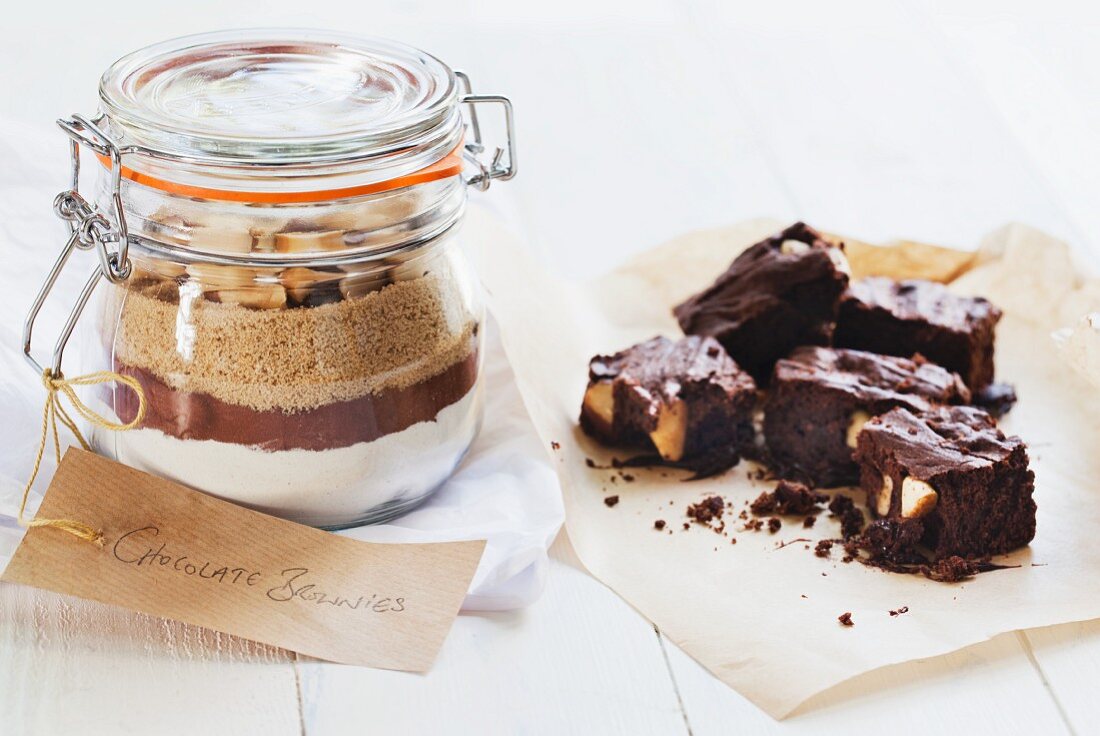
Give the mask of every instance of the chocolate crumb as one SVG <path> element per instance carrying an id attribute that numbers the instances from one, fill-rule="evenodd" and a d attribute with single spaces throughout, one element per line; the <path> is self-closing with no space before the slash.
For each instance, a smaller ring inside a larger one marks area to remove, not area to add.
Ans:
<path id="1" fill-rule="evenodd" d="M 839 494 L 830 501 L 828 506 L 830 513 L 840 518 L 842 535 L 846 540 L 856 536 L 863 530 L 864 522 L 863 512 L 856 508 L 851 498 Z"/>
<path id="2" fill-rule="evenodd" d="M 698 503 L 689 506 L 687 510 L 687 516 L 693 518 L 697 523 L 706 524 L 715 519 L 721 519 L 725 506 L 724 500 L 719 496 L 711 496 Z"/>
<path id="3" fill-rule="evenodd" d="M 689 530 L 690 528 L 690 524 L 686 522 L 684 523 L 683 524 L 683 530 Z"/>
<path id="4" fill-rule="evenodd" d="M 743 531 L 759 531 L 763 528 L 764 520 L 756 519 L 752 519 L 747 521 L 743 527 Z"/>
<path id="5" fill-rule="evenodd" d="M 589 458 L 585 458 L 585 463 L 588 468 L 592 468 L 594 469 L 598 467 L 596 463 L 593 459 Z"/>
<path id="6" fill-rule="evenodd" d="M 816 522 L 816 516 L 807 516 L 803 522 L 803 527 L 808 529 L 813 527 Z"/>
<path id="7" fill-rule="evenodd" d="M 822 504 L 828 500 L 828 496 L 814 491 L 804 483 L 784 479 L 779 481 L 775 489 L 771 492 L 764 492 L 749 506 L 755 515 L 767 515 L 776 512 L 781 515 L 802 515 L 816 512 L 818 504 Z"/>
<path id="8" fill-rule="evenodd" d="M 967 579 L 982 571 L 981 561 L 968 560 L 958 556 L 951 556 L 938 561 L 930 565 L 921 566 L 920 572 L 930 579 L 939 582 L 956 582 Z"/>
<path id="9" fill-rule="evenodd" d="M 829 512 L 835 516 L 842 516 L 845 512 L 854 507 L 854 503 L 851 498 L 842 494 L 838 494 L 832 498 L 828 505 Z"/>
<path id="10" fill-rule="evenodd" d="M 1017 396 L 1013 386 L 1005 383 L 992 383 L 976 393 L 973 398 L 974 405 L 981 407 L 996 419 L 999 419 L 1010 411 L 1017 402 Z"/>
<path id="11" fill-rule="evenodd" d="M 778 532 L 782 526 L 782 523 L 780 519 L 776 517 L 772 517 L 768 519 L 768 527 L 769 531 L 773 534 Z"/>
<path id="12" fill-rule="evenodd" d="M 758 515 L 766 515 L 775 511 L 776 507 L 776 499 L 774 493 L 763 492 L 751 503 L 750 508 L 753 514 Z"/>
<path id="13" fill-rule="evenodd" d="M 845 612 L 838 616 L 838 620 L 843 626 L 848 627 L 854 626 L 851 612 Z"/>
<path id="14" fill-rule="evenodd" d="M 908 606 L 903 606 L 898 609 L 889 611 L 889 616 L 894 617 L 907 613 L 909 610 Z"/>
<path id="15" fill-rule="evenodd" d="M 620 474 L 624 481 L 628 482 L 632 482 L 635 480 L 635 476 L 630 474 L 624 474 Z"/>
<path id="16" fill-rule="evenodd" d="M 559 443 L 555 441 L 551 441 L 551 448 L 556 451 L 556 450 L 560 450 L 561 447 L 560 443 Z"/>
<path id="17" fill-rule="evenodd" d="M 617 505 L 619 501 L 619 495 L 613 495 L 605 498 L 604 503 L 609 507 L 613 507 Z"/>
<path id="18" fill-rule="evenodd" d="M 827 495 L 814 491 L 808 486 L 799 482 L 784 479 L 779 481 L 774 492 L 779 513 L 786 515 L 801 515 L 813 513 L 817 510 L 817 506 L 829 500 Z"/>
<path id="19" fill-rule="evenodd" d="M 814 552 L 816 556 L 824 558 L 829 558 L 833 544 L 833 540 L 821 540 L 817 542 Z"/>
<path id="20" fill-rule="evenodd" d="M 666 525 L 666 521 L 662 519 L 659 519 L 654 522 L 654 528 L 657 530 L 663 530 Z"/>

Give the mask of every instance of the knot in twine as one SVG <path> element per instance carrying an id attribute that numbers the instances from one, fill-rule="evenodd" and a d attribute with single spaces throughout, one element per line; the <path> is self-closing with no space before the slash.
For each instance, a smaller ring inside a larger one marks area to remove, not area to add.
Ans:
<path id="1" fill-rule="evenodd" d="M 18 517 L 19 524 L 25 527 L 52 527 L 60 529 L 79 538 L 103 546 L 103 537 L 100 531 L 77 520 L 36 518 L 29 520 L 25 518 L 24 514 L 30 491 L 38 475 L 45 451 L 48 435 L 52 433 L 56 462 L 61 463 L 61 450 L 58 426 L 59 421 L 74 435 L 84 450 L 91 450 L 90 446 L 62 402 L 64 396 L 76 414 L 94 426 L 113 431 L 124 431 L 134 428 L 144 420 L 147 406 L 143 389 L 135 378 L 110 371 L 95 372 L 68 379 L 59 371 L 55 376 L 49 368 L 42 374 L 42 383 L 47 393 L 43 414 L 40 439 L 31 475 L 23 491 Z M 112 382 L 124 385 L 134 392 L 138 400 L 138 409 L 135 417 L 128 423 L 113 422 L 94 411 L 78 397 L 75 388 L 103 384 Z"/>

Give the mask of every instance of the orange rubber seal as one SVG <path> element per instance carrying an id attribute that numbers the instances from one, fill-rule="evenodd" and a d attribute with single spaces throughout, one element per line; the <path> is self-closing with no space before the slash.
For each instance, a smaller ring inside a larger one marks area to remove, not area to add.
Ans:
<path id="1" fill-rule="evenodd" d="M 214 200 L 266 204 L 286 204 L 319 202 L 374 194 L 447 178 L 460 174 L 463 168 L 463 162 L 460 152 L 461 144 L 447 156 L 431 165 L 410 174 L 392 179 L 358 186 L 324 190 L 296 192 L 251 192 L 217 189 L 184 184 L 163 179 L 122 166 L 121 176 L 144 186 L 179 195 Z M 97 154 L 97 159 L 109 169 L 111 164 L 109 157 Z"/>

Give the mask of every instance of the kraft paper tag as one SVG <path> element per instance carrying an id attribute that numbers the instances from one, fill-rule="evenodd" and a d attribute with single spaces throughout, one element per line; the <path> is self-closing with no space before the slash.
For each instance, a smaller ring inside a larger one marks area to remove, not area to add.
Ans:
<path id="1" fill-rule="evenodd" d="M 102 547 L 51 528 L 31 528 L 17 549 L 1 579 L 195 624 L 335 662 L 421 672 L 429 669 L 456 616 L 483 551 L 485 541 L 420 544 L 377 544 L 352 540 L 246 509 L 71 447 L 57 471 L 38 512 L 40 517 L 77 519 L 102 531 L 105 543 Z"/>

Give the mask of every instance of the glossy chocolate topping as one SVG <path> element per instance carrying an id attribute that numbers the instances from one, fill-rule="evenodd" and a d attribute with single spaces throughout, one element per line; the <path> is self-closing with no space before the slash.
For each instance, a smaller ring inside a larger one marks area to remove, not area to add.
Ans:
<path id="1" fill-rule="evenodd" d="M 853 299 L 867 307 L 885 309 L 898 319 L 920 321 L 954 330 L 969 331 L 972 327 L 985 323 L 995 324 L 1001 318 L 1001 311 L 989 301 L 981 297 L 966 297 L 951 293 L 943 284 L 922 280 L 909 280 L 897 281 L 882 277 L 869 277 L 851 284 L 846 298 Z"/>
<path id="2" fill-rule="evenodd" d="M 899 407 L 864 424 L 856 455 L 858 459 L 873 447 L 879 452 L 886 452 L 913 477 L 927 480 L 946 473 L 997 464 L 1025 446 L 1019 437 L 1007 437 L 997 428 L 994 420 L 984 410 L 966 406 L 937 407 L 917 414 Z"/>
<path id="3" fill-rule="evenodd" d="M 966 403 L 970 401 L 970 392 L 959 376 L 929 362 L 846 349 L 836 349 L 811 346 L 797 349 L 788 358 L 777 362 L 773 382 L 811 382 L 850 394 L 862 403 L 884 401 L 900 404 L 918 410 L 929 408 L 932 403 Z"/>
<path id="4" fill-rule="evenodd" d="M 680 395 L 682 386 L 693 383 L 708 383 L 719 386 L 728 394 L 756 388 L 752 378 L 740 370 L 737 364 L 714 338 L 691 336 L 675 341 L 662 337 L 656 337 L 610 356 L 597 356 L 590 361 L 589 372 L 590 382 L 617 380 L 624 382 L 637 394 L 653 396 L 666 402 Z"/>
<path id="5" fill-rule="evenodd" d="M 828 242 L 817 232 L 803 223 L 796 224 L 752 246 L 738 256 L 713 285 L 676 307 L 674 313 L 684 333 L 716 337 L 741 366 L 759 380 L 766 380 L 776 359 L 785 355 L 796 345 L 827 344 L 831 337 L 839 300 L 848 283 L 848 267 L 842 246 Z"/>

